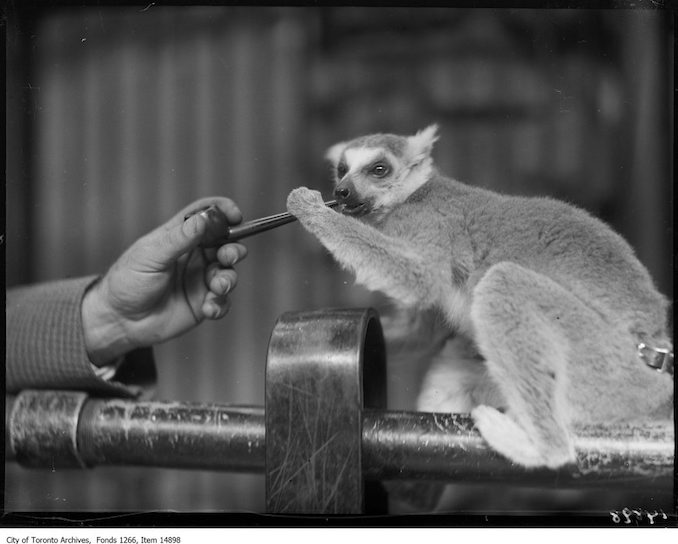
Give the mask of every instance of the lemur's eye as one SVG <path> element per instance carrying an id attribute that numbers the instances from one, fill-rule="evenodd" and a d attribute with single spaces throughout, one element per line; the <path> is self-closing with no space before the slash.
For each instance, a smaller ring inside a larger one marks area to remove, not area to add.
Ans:
<path id="1" fill-rule="evenodd" d="M 348 169 L 345 163 L 341 163 L 337 166 L 336 173 L 338 179 L 339 179 L 343 178 L 346 174 L 348 170 Z"/>
<path id="2" fill-rule="evenodd" d="M 384 163 L 380 162 L 373 165 L 370 169 L 370 174 L 381 179 L 390 173 L 390 169 L 388 165 Z"/>

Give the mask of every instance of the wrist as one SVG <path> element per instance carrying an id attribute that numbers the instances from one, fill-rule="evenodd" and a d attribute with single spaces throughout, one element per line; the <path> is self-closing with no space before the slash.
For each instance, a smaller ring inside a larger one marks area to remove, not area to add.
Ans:
<path id="1" fill-rule="evenodd" d="M 133 348 L 126 334 L 120 318 L 114 310 L 107 304 L 102 292 L 102 280 L 100 279 L 87 290 L 82 301 L 81 311 L 83 332 L 86 350 L 91 362 L 98 367 L 109 365 Z"/>

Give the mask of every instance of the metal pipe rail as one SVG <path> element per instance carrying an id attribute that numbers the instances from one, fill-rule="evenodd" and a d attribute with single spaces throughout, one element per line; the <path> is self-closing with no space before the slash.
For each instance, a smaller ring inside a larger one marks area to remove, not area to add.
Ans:
<path id="1" fill-rule="evenodd" d="M 586 426 L 576 429 L 577 463 L 557 471 L 525 469 L 515 466 L 487 447 L 468 415 L 385 411 L 385 352 L 379 318 L 373 310 L 358 309 L 283 314 L 272 331 L 267 360 L 265 407 L 242 407 L 223 405 L 91 398 L 84 392 L 54 391 L 24 391 L 7 402 L 7 450 L 23 466 L 44 468 L 89 467 L 100 465 L 139 465 L 265 473 L 267 511 L 274 513 L 354 514 L 365 512 L 377 499 L 366 500 L 376 481 L 424 479 L 463 482 L 507 482 L 554 487 L 598 485 L 656 486 L 672 480 L 674 460 L 673 424 L 669 422 L 638 426 L 623 424 Z"/>
<path id="2" fill-rule="evenodd" d="M 264 473 L 265 469 L 265 413 L 263 407 L 254 407 L 172 402 L 143 402 L 121 399 L 88 398 L 85 393 L 65 391 L 25 391 L 7 401 L 8 454 L 25 467 L 90 468 L 103 465 L 135 465 L 174 468 Z M 487 447 L 468 415 L 394 411 L 366 410 L 362 418 L 362 470 L 365 478 L 381 480 L 426 479 L 485 482 L 507 481 L 565 485 L 627 484 L 631 481 L 649 481 L 672 476 L 674 451 L 671 426 L 668 422 L 640 428 L 627 425 L 578 427 L 576 443 L 578 462 L 574 466 L 556 471 L 523 469 L 510 463 Z"/>

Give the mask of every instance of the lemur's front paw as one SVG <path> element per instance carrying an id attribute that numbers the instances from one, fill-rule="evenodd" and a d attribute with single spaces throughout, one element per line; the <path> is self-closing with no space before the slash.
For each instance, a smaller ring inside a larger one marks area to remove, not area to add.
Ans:
<path id="1" fill-rule="evenodd" d="M 306 216 L 316 210 L 327 209 L 321 196 L 320 192 L 303 187 L 298 187 L 290 192 L 287 199 L 287 211 L 298 218 Z"/>

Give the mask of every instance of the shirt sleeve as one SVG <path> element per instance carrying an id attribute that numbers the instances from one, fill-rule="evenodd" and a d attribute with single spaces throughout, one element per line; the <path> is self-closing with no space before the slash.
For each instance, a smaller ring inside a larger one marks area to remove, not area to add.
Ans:
<path id="1" fill-rule="evenodd" d="M 152 350 L 148 347 L 128 353 L 116 367 L 113 375 L 103 375 L 97 372 L 89 359 L 85 345 L 81 309 L 82 300 L 87 288 L 98 279 L 94 276 L 89 276 L 8 289 L 6 297 L 6 388 L 8 393 L 15 393 L 23 389 L 60 389 L 83 390 L 93 394 L 133 397 L 141 395 L 148 396 L 157 380 Z"/>

